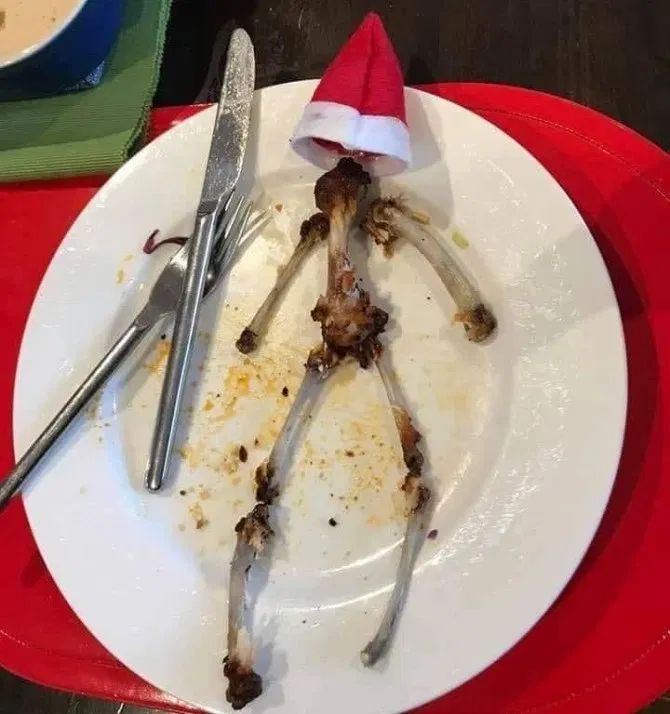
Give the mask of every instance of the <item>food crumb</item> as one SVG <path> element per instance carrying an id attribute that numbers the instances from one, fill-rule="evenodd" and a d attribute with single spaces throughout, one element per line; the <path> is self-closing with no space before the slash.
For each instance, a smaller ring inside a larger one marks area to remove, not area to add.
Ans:
<path id="1" fill-rule="evenodd" d="M 240 462 L 245 463 L 247 462 L 248 454 L 247 449 L 242 444 L 239 448 L 239 450 L 238 454 Z"/>
<path id="2" fill-rule="evenodd" d="M 469 242 L 465 236 L 459 231 L 455 230 L 452 236 L 453 241 L 459 248 L 463 249 L 467 249 L 469 246 Z"/>
<path id="3" fill-rule="evenodd" d="M 183 490 L 183 489 L 179 491 L 179 493 L 181 496 L 185 496 L 187 494 L 186 490 Z"/>
<path id="4" fill-rule="evenodd" d="M 0 10 L 0 29 L 4 29 L 6 21 L 6 11 L 4 10 Z"/>
<path id="5" fill-rule="evenodd" d="M 437 538 L 438 534 L 438 530 L 437 529 L 433 529 L 427 534 L 427 538 L 431 540 L 435 540 Z"/>
<path id="6" fill-rule="evenodd" d="M 203 406 L 203 411 L 209 411 L 214 408 L 214 403 L 208 398 L 205 402 Z"/>
<path id="7" fill-rule="evenodd" d="M 287 386 L 284 386 L 282 390 L 282 394 L 284 397 L 288 397 L 289 395 L 289 391 Z"/>
<path id="8" fill-rule="evenodd" d="M 302 624 L 306 624 L 307 622 L 306 620 L 302 620 Z"/>
<path id="9" fill-rule="evenodd" d="M 283 205 L 282 203 L 279 203 L 275 204 L 275 210 L 280 213 L 281 213 L 283 209 Z"/>
<path id="10" fill-rule="evenodd" d="M 355 455 L 355 453 L 351 450 L 346 450 L 345 453 L 346 456 L 349 457 L 354 457 Z"/>
<path id="11" fill-rule="evenodd" d="M 254 440 L 254 446 L 259 446 L 260 441 L 258 440 L 260 439 L 256 438 Z"/>
<path id="12" fill-rule="evenodd" d="M 116 275 L 116 283 L 120 285 L 123 281 L 125 277 L 125 271 L 122 269 L 118 269 Z"/>
<path id="13" fill-rule="evenodd" d="M 335 518 L 331 517 L 328 522 L 331 527 L 336 527 L 338 524 Z"/>
<path id="14" fill-rule="evenodd" d="M 160 338 L 161 340 L 165 340 L 167 336 L 164 332 L 163 334 L 161 334 Z"/>
<path id="15" fill-rule="evenodd" d="M 204 528 L 208 524 L 208 520 L 205 517 L 202 507 L 200 503 L 196 503 L 188 509 L 190 514 L 195 520 L 195 526 L 196 530 L 200 530 Z"/>

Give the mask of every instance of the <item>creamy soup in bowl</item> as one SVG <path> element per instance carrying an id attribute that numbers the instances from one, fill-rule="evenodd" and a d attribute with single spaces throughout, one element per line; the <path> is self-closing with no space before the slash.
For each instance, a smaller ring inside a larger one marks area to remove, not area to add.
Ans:
<path id="1" fill-rule="evenodd" d="M 0 65 L 11 63 L 43 45 L 60 31 L 83 4 L 83 0 L 0 0 Z"/>

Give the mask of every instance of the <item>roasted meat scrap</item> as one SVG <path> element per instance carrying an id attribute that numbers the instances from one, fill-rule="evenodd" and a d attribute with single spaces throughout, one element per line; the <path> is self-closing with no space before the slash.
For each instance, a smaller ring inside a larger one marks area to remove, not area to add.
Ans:
<path id="1" fill-rule="evenodd" d="M 369 175 L 353 159 L 345 158 L 340 160 L 336 167 L 319 178 L 315 187 L 315 200 L 317 207 L 330 219 L 330 231 L 328 237 L 328 281 L 326 294 L 321 296 L 311 314 L 314 320 L 320 322 L 324 344 L 340 356 L 349 355 L 357 359 L 362 367 L 367 367 L 379 349 L 377 337 L 385 328 L 388 318 L 387 313 L 371 304 L 369 294 L 360 288 L 348 252 L 348 240 L 362 198 L 370 181 Z"/>
<path id="2" fill-rule="evenodd" d="M 250 323 L 246 326 L 236 343 L 238 350 L 246 355 L 255 350 L 266 333 L 275 311 L 288 285 L 314 247 L 326 239 L 329 231 L 329 221 L 325 214 L 318 212 L 303 222 L 300 231 L 300 238 L 287 264 L 280 269 L 275 283 Z"/>
<path id="3" fill-rule="evenodd" d="M 406 202 L 399 198 L 382 198 L 374 201 L 362 223 L 362 227 L 378 244 L 383 246 L 386 253 L 391 255 L 394 242 L 404 238 L 420 251 L 431 264 L 455 302 L 457 307 L 456 319 L 462 322 L 469 340 L 475 342 L 480 342 L 488 338 L 496 328 L 496 319 L 484 302 L 475 284 L 448 248 L 431 230 L 420 213 L 412 210 Z"/>

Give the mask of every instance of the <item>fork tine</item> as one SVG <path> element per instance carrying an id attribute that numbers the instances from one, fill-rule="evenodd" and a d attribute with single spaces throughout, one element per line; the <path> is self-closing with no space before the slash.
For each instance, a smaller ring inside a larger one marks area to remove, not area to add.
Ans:
<path id="1" fill-rule="evenodd" d="M 235 211 L 225 228 L 223 234 L 216 247 L 214 259 L 220 264 L 225 260 L 226 256 L 235 250 L 246 228 L 252 205 L 250 201 L 244 201 L 237 206 Z"/>
<path id="2" fill-rule="evenodd" d="M 225 238 L 228 239 L 233 232 L 239 232 L 244 229 L 249 213 L 251 206 L 251 202 L 248 200 L 243 200 L 237 204 L 226 227 L 225 234 Z"/>
<path id="3" fill-rule="evenodd" d="M 225 212 L 221 218 L 220 229 L 223 232 L 219 235 L 227 235 L 227 232 L 237 216 L 241 207 L 245 201 L 245 197 L 242 195 L 236 195 L 235 197 L 231 197 L 231 199 L 226 205 Z"/>
<path id="4" fill-rule="evenodd" d="M 236 188 L 234 187 L 225 199 L 225 201 L 223 200 L 223 196 L 221 196 L 218 202 L 218 210 L 220 211 L 219 216 L 222 217 L 227 213 L 232 202 L 234 197 L 236 197 Z"/>
<path id="5" fill-rule="evenodd" d="M 252 239 L 253 235 L 262 227 L 270 221 L 271 217 L 267 211 L 261 211 L 252 217 L 250 221 L 246 224 L 244 228 L 238 235 L 235 240 L 231 242 L 228 248 L 222 256 L 221 263 L 226 265 L 234 260 L 240 249 L 242 244 Z"/>
<path id="6" fill-rule="evenodd" d="M 243 242 L 244 242 L 253 234 L 273 219 L 270 214 L 266 209 L 254 213 L 256 214 L 250 217 L 238 242 L 238 245 Z"/>

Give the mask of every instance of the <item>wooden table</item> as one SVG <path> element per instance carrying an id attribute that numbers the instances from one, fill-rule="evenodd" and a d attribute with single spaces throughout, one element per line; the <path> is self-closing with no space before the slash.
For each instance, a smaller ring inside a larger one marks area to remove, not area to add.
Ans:
<path id="1" fill-rule="evenodd" d="M 239 24 L 249 30 L 256 47 L 259 86 L 318 76 L 367 10 L 379 11 L 397 48 L 408 84 L 436 81 L 479 81 L 505 83 L 537 89 L 567 97 L 599 110 L 627 124 L 665 148 L 670 150 L 670 0 L 367 0 L 174 0 L 161 79 L 156 98 L 156 105 L 192 103 L 203 86 L 218 31 L 224 40 L 231 28 Z M 53 692 L 0 672 L 0 714 L 146 714 L 148 710 Z M 654 708 L 655 714 L 670 713 L 670 706 L 658 701 Z"/>

